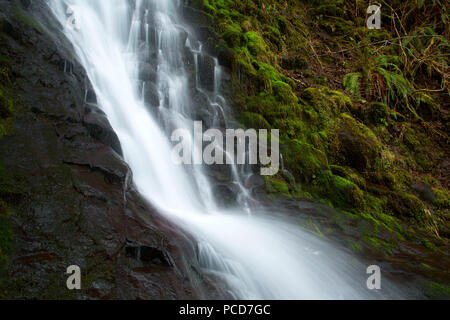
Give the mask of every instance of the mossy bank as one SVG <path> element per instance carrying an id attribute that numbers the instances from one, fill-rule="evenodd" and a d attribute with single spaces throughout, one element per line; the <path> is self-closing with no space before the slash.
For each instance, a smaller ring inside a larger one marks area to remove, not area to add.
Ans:
<path id="1" fill-rule="evenodd" d="M 190 5 L 202 11 L 206 21 L 212 21 L 205 38 L 206 46 L 230 72 L 232 87 L 231 97 L 237 118 L 248 128 L 280 129 L 280 144 L 286 171 L 265 180 L 268 198 L 317 199 L 343 212 L 336 220 L 349 219 L 357 224 L 370 226 L 361 228 L 361 243 L 350 243 L 351 248 L 369 247 L 389 258 L 402 243 L 414 243 L 431 252 L 439 252 L 448 259 L 450 227 L 449 220 L 448 161 L 449 157 L 448 88 L 448 13 L 440 1 L 382 1 L 382 30 L 369 30 L 366 26 L 366 12 L 369 2 L 340 0 L 320 1 L 224 0 L 190 0 Z M 449 274 L 444 272 L 441 276 L 449 281 Z"/>

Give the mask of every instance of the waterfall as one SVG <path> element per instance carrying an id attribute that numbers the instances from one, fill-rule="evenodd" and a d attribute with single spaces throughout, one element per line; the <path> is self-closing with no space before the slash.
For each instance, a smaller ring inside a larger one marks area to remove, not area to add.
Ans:
<path id="1" fill-rule="evenodd" d="M 199 262 L 204 272 L 221 281 L 232 296 L 238 299 L 297 299 L 382 298 L 381 294 L 366 289 L 366 267 L 347 254 L 338 250 L 331 244 L 296 225 L 287 223 L 275 215 L 253 210 L 248 204 L 250 196 L 242 182 L 250 173 L 247 167 L 230 166 L 230 176 L 238 197 L 234 206 L 223 206 L 214 190 L 214 182 L 205 166 L 181 166 L 172 162 L 170 136 L 175 128 L 184 128 L 193 133 L 195 114 L 206 109 L 211 119 L 208 127 L 232 123 L 226 100 L 221 94 L 223 72 L 216 59 L 207 55 L 190 27 L 184 24 L 179 14 L 181 2 L 173 0 L 49 0 L 50 8 L 63 27 L 65 34 L 73 45 L 76 55 L 86 71 L 97 97 L 97 103 L 106 114 L 121 143 L 125 160 L 132 170 L 135 187 L 163 215 L 188 232 L 197 240 Z M 210 87 L 200 68 L 212 60 L 212 81 Z M 69 6 L 76 12 L 79 28 L 75 28 L 67 23 Z M 194 103 L 193 95 L 200 98 Z"/>

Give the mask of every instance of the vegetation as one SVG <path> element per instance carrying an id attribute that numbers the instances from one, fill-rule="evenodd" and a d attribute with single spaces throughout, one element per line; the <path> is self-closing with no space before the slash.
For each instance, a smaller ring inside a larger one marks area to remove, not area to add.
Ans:
<path id="1" fill-rule="evenodd" d="M 267 180 L 266 187 L 270 196 L 312 196 L 342 210 L 348 218 L 369 223 L 371 227 L 363 232 L 366 244 L 389 255 L 402 238 L 415 239 L 431 250 L 439 250 L 448 245 L 449 229 L 449 194 L 444 161 L 448 156 L 448 86 L 449 16 L 444 4 L 439 1 L 415 0 L 382 2 L 382 30 L 369 30 L 366 26 L 366 10 L 369 4 L 365 1 L 333 0 L 321 1 L 224 0 L 191 0 L 192 4 L 214 19 L 214 30 L 219 39 L 211 37 L 210 42 L 215 44 L 219 54 L 225 50 L 234 52 L 231 66 L 234 106 L 246 127 L 280 129 L 280 140 L 286 169 L 296 178 L 293 186 L 289 174 Z M 386 230 L 393 235 L 388 239 L 378 237 L 379 232 Z"/>

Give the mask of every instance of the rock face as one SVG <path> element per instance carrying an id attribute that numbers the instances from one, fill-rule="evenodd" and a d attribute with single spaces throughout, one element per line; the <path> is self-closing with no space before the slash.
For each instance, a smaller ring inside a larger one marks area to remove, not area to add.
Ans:
<path id="1" fill-rule="evenodd" d="M 0 269 L 0 298 L 28 298 L 59 299 L 63 298 L 100 299 L 116 298 L 123 299 L 169 299 L 200 298 L 203 284 L 212 288 L 199 273 L 195 256 L 195 242 L 181 231 L 177 231 L 143 200 L 133 188 L 131 171 L 121 158 L 120 143 L 102 112 L 95 107 L 85 103 L 85 75 L 80 65 L 71 58 L 69 46 L 62 40 L 50 36 L 57 33 L 46 21 L 49 13 L 44 1 L 35 1 L 24 7 L 21 2 L 0 0 L 1 13 L 0 54 L 10 60 L 11 80 L 20 102 L 16 107 L 17 113 L 13 124 L 15 133 L 0 139 L 0 160 L 3 168 L 21 178 L 20 197 L 10 205 L 14 243 L 8 264 Z M 72 292 L 66 288 L 66 270 L 71 264 L 81 267 L 82 290 Z"/>

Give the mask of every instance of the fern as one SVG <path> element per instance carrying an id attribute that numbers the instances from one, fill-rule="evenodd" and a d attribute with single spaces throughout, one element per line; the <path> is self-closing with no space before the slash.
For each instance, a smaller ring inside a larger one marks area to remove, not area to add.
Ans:
<path id="1" fill-rule="evenodd" d="M 344 76 L 343 81 L 343 85 L 345 89 L 355 96 L 359 96 L 360 88 L 360 79 L 362 78 L 362 74 L 360 72 L 356 72 L 354 73 L 350 73 Z"/>

